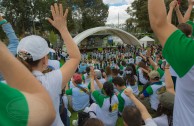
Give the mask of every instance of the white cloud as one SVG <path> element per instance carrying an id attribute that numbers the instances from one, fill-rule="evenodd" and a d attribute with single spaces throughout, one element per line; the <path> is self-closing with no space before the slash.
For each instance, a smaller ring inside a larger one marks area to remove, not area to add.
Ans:
<path id="1" fill-rule="evenodd" d="M 102 1 L 106 4 L 129 4 L 135 0 L 104 0 Z"/>
<path id="2" fill-rule="evenodd" d="M 107 21 L 106 25 L 107 24 L 118 24 L 118 16 L 119 18 L 119 23 L 121 24 L 125 23 L 126 19 L 128 19 L 130 17 L 127 13 L 126 10 L 129 5 L 123 5 L 121 6 L 110 6 L 109 9 L 109 15 Z"/>
<path id="3" fill-rule="evenodd" d="M 126 10 L 129 5 L 130 7 L 130 4 L 135 0 L 104 0 L 102 1 L 106 4 L 107 4 L 111 5 L 109 7 L 109 15 L 107 21 L 106 25 L 107 24 L 118 24 L 118 12 L 119 14 L 119 23 L 121 24 L 125 23 L 126 19 L 128 19 L 130 17 L 127 13 Z"/>

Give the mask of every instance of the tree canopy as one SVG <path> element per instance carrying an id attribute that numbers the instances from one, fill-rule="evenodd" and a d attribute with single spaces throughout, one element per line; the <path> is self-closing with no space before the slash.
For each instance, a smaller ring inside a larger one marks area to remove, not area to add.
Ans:
<path id="1" fill-rule="evenodd" d="M 148 9 L 148 5 L 147 0 L 134 0 L 131 5 L 131 6 L 128 7 L 126 11 L 131 16 L 130 18 L 126 20 L 126 23 L 128 31 L 129 31 L 139 38 L 140 38 L 145 35 L 154 36 L 153 33 L 153 32 L 150 26 L 149 20 Z M 183 15 L 185 13 L 188 7 L 188 5 L 187 1 L 182 1 L 180 7 L 180 9 Z M 173 11 L 172 23 L 176 26 L 178 25 L 178 22 L 175 11 L 174 13 Z M 167 13 L 169 9 L 169 5 L 172 0 L 165 0 L 167 11 Z M 194 16 L 192 12 L 191 18 L 191 20 Z M 158 11 L 160 11 L 159 9 Z"/>
<path id="2" fill-rule="evenodd" d="M 50 7 L 54 2 L 53 0 L 0 0 L 0 12 L 4 14 L 6 19 L 13 25 L 14 29 L 19 36 L 23 36 L 25 33 L 36 34 L 40 34 L 42 35 L 44 31 L 52 31 L 52 30 L 56 32 L 54 28 L 48 23 L 47 18 L 52 16 L 51 15 Z M 104 4 L 102 0 L 55 0 L 55 3 L 56 2 L 63 3 L 64 7 L 69 9 L 68 20 L 68 28 L 71 33 L 78 33 L 85 30 L 89 28 L 106 25 L 105 24 L 106 20 L 108 16 L 108 6 Z"/>

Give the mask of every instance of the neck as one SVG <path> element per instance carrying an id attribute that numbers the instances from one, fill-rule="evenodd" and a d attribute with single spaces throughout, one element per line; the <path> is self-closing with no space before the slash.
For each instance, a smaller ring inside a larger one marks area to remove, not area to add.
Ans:
<path id="1" fill-rule="evenodd" d="M 121 86 L 120 89 L 120 91 L 126 88 L 126 86 Z"/>

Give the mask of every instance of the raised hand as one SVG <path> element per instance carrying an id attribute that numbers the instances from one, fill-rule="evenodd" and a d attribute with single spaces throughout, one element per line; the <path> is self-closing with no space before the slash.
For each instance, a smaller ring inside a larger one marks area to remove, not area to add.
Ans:
<path id="1" fill-rule="evenodd" d="M 131 90 L 127 88 L 127 89 L 124 90 L 125 95 L 127 95 L 129 97 L 133 96 L 132 90 Z"/>
<path id="2" fill-rule="evenodd" d="M 53 5 L 51 5 L 51 9 L 53 20 L 50 18 L 48 20 L 57 30 L 61 32 L 63 30 L 67 28 L 67 20 L 68 10 L 67 8 L 64 14 L 63 9 L 63 8 L 62 4 L 59 4 L 59 5 L 55 3 L 53 7 Z"/>
<path id="3" fill-rule="evenodd" d="M 170 8 L 174 9 L 178 4 L 177 0 L 173 0 L 169 5 Z"/>
<path id="4" fill-rule="evenodd" d="M 192 0 L 188 0 L 188 4 L 193 6 L 194 5 L 194 1 Z"/>

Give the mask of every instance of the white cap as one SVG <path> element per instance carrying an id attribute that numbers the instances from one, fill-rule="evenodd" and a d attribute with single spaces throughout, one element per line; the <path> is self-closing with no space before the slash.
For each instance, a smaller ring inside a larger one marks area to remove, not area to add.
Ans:
<path id="1" fill-rule="evenodd" d="M 28 36 L 24 38 L 20 41 L 18 46 L 17 49 L 17 55 L 20 52 L 25 52 L 29 53 L 32 57 L 33 61 L 36 61 L 42 58 L 47 55 L 50 51 L 50 48 L 49 48 L 46 40 L 39 36 L 33 35 L 29 36 Z"/>

